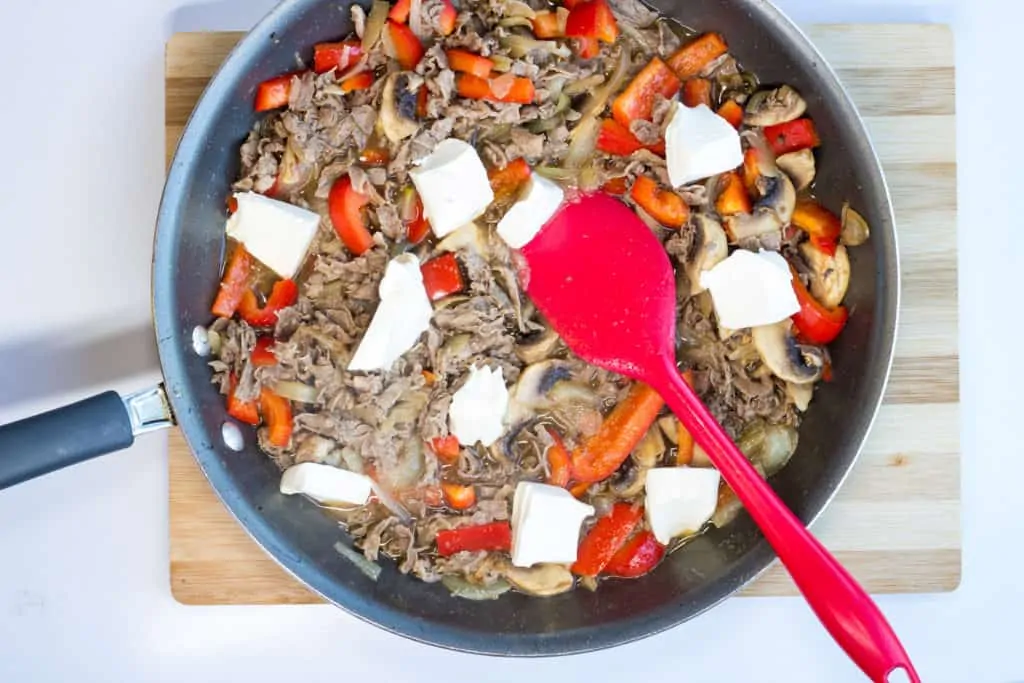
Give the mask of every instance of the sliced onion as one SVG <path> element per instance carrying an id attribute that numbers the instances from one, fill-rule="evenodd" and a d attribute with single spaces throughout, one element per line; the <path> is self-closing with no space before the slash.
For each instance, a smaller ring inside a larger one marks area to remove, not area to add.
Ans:
<path id="1" fill-rule="evenodd" d="M 385 0 L 375 0 L 372 4 L 370 12 L 367 18 L 362 41 L 362 50 L 364 54 L 370 51 L 380 38 L 386 23 L 387 17 L 390 7 L 389 3 Z"/>
<path id="2" fill-rule="evenodd" d="M 865 243 L 870 237 L 870 229 L 868 224 L 861 214 L 854 210 L 847 201 L 843 207 L 841 217 L 842 230 L 840 238 L 843 244 L 850 246 L 859 246 Z"/>
<path id="3" fill-rule="evenodd" d="M 273 385 L 273 389 L 274 393 L 290 400 L 303 403 L 316 403 L 319 393 L 316 388 L 301 382 L 293 381 L 280 381 Z"/>
<path id="4" fill-rule="evenodd" d="M 570 96 L 574 96 L 588 92 L 604 83 L 605 79 L 603 75 L 599 74 L 595 74 L 569 83 L 563 88 L 563 93 Z"/>
<path id="5" fill-rule="evenodd" d="M 406 186 L 401 192 L 398 204 L 398 213 L 401 220 L 405 223 L 409 223 L 417 218 L 416 192 L 413 186 Z"/>
<path id="6" fill-rule="evenodd" d="M 493 70 L 497 72 L 506 72 L 511 70 L 514 61 L 506 55 L 497 54 L 493 54 L 489 57 L 493 63 Z"/>
<path id="7" fill-rule="evenodd" d="M 475 601 L 492 600 L 498 599 L 502 595 L 511 589 L 511 585 L 503 580 L 499 580 L 489 585 L 474 584 L 459 576 L 453 575 L 447 575 L 442 578 L 443 585 L 450 590 L 453 596 Z"/>
<path id="8" fill-rule="evenodd" d="M 532 28 L 532 24 L 529 18 L 522 16 L 512 16 L 501 19 L 498 23 L 499 26 L 506 28 L 511 28 L 519 26 L 530 28 Z"/>
<path id="9" fill-rule="evenodd" d="M 410 524 L 412 521 L 412 515 L 395 498 L 378 483 L 374 480 L 372 487 L 374 493 L 380 502 L 394 514 L 404 524 Z"/>
<path id="10" fill-rule="evenodd" d="M 515 58 L 521 58 L 533 51 L 545 52 L 567 60 L 572 54 L 568 47 L 552 40 L 540 40 L 524 35 L 513 34 L 500 39 L 501 45 L 508 50 L 511 56 Z"/>
<path id="11" fill-rule="evenodd" d="M 525 17 L 532 19 L 536 17 L 536 11 L 526 3 L 519 0 L 508 0 L 505 4 L 505 12 L 507 16 L 514 17 Z"/>
<path id="12" fill-rule="evenodd" d="M 532 170 L 536 173 L 550 180 L 561 182 L 567 182 L 575 179 L 575 173 L 564 168 L 559 168 L 548 166 L 537 166 Z"/>
<path id="13" fill-rule="evenodd" d="M 351 562 L 363 573 L 369 578 L 374 581 L 378 580 L 382 570 L 381 566 L 376 563 L 369 560 L 361 553 L 345 545 L 339 541 L 334 544 L 334 548 L 338 553 Z"/>
<path id="14" fill-rule="evenodd" d="M 571 133 L 571 140 L 568 151 L 563 163 L 567 169 L 577 169 L 590 159 L 595 150 L 597 138 L 600 130 L 600 125 L 597 117 L 589 117 L 581 120 Z"/>
<path id="15" fill-rule="evenodd" d="M 602 113 L 611 97 L 621 89 L 625 82 L 631 66 L 629 51 L 621 48 L 618 61 L 612 74 L 604 85 L 594 91 L 581 110 L 583 120 L 596 117 Z"/>

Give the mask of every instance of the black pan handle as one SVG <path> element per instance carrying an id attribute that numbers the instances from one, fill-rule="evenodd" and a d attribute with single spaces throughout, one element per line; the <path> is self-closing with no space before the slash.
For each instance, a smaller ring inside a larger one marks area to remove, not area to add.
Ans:
<path id="1" fill-rule="evenodd" d="M 0 490 L 98 456 L 124 449 L 132 445 L 136 435 L 174 425 L 173 417 L 162 386 L 157 386 L 123 397 L 112 390 L 57 409 L 0 427 Z"/>

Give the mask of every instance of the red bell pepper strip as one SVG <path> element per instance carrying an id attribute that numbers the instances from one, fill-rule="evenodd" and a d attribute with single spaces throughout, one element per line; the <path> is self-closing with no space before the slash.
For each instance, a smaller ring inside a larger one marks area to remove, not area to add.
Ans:
<path id="1" fill-rule="evenodd" d="M 494 67 L 494 62 L 490 59 L 463 49 L 450 49 L 446 51 L 449 66 L 453 71 L 467 73 L 482 78 L 487 78 L 491 73 Z"/>
<path id="2" fill-rule="evenodd" d="M 272 336 L 263 336 L 258 338 L 254 348 L 250 355 L 250 360 L 253 365 L 257 367 L 273 366 L 277 364 L 277 359 L 273 349 L 276 342 Z"/>
<path id="3" fill-rule="evenodd" d="M 299 289 L 295 282 L 289 278 L 275 282 L 270 295 L 267 299 L 266 305 L 261 308 L 258 303 L 255 293 L 250 289 L 246 290 L 238 307 L 239 316 L 253 327 L 272 327 L 277 323 L 279 311 L 292 305 L 297 301 Z"/>
<path id="4" fill-rule="evenodd" d="M 229 390 L 226 400 L 227 411 L 229 415 L 242 422 L 254 426 L 260 424 L 260 418 L 256 400 L 243 401 L 234 396 L 237 385 L 237 378 L 233 373 L 230 377 Z"/>
<path id="5" fill-rule="evenodd" d="M 571 567 L 572 572 L 578 575 L 594 577 L 600 574 L 628 539 L 642 519 L 644 508 L 626 503 L 616 503 L 608 514 L 598 520 L 584 538 L 578 550 L 577 560 Z"/>
<path id="6" fill-rule="evenodd" d="M 689 217 L 689 208 L 682 198 L 673 192 L 660 189 L 655 181 L 645 176 L 640 176 L 635 179 L 631 193 L 633 199 L 644 211 L 661 224 L 669 228 L 678 229 L 685 224 Z"/>
<path id="7" fill-rule="evenodd" d="M 407 236 L 407 241 L 411 244 L 418 244 L 424 240 L 430 231 L 430 224 L 423 209 L 422 202 L 417 194 L 415 201 L 415 216 L 406 224 Z"/>
<path id="8" fill-rule="evenodd" d="M 369 201 L 369 197 L 362 193 L 357 192 L 352 186 L 350 178 L 346 175 L 336 180 L 330 191 L 328 199 L 328 208 L 331 221 L 338 236 L 348 249 L 356 256 L 362 255 L 374 245 L 372 236 L 366 227 L 362 215 L 362 209 Z"/>
<path id="9" fill-rule="evenodd" d="M 614 43 L 619 34 L 619 29 L 614 15 L 605 0 L 589 0 L 575 5 L 570 11 L 566 22 L 565 35 L 571 38 L 595 38 L 609 44 Z"/>
<path id="10" fill-rule="evenodd" d="M 343 42 L 327 43 L 319 43 L 314 46 L 314 71 L 319 74 L 325 73 L 333 69 L 337 70 L 339 74 L 357 62 L 362 57 L 362 47 L 359 41 L 352 40 Z"/>
<path id="11" fill-rule="evenodd" d="M 492 79 L 487 79 L 464 73 L 457 76 L 457 91 L 459 96 L 465 98 L 510 103 L 531 104 L 535 99 L 535 88 L 533 83 L 528 77 L 514 77 L 511 86 L 505 94 L 499 97 L 492 88 Z"/>
<path id="12" fill-rule="evenodd" d="M 613 178 L 604 183 L 601 188 L 604 193 L 619 196 L 624 195 L 628 190 L 627 180 L 626 177 L 616 177 L 618 178 Z"/>
<path id="13" fill-rule="evenodd" d="M 372 72 L 368 71 L 363 71 L 353 76 L 346 78 L 340 82 L 340 89 L 345 93 L 368 89 L 374 83 L 374 76 Z"/>
<path id="14" fill-rule="evenodd" d="M 738 214 L 749 214 L 752 210 L 752 204 L 743 180 L 737 172 L 730 172 L 723 175 L 720 181 L 721 190 L 716 200 L 716 209 L 721 216 L 730 216 Z"/>
<path id="15" fill-rule="evenodd" d="M 575 43 L 576 54 L 582 59 L 591 59 L 597 57 L 600 52 L 600 41 L 596 38 L 582 37 L 574 39 Z"/>
<path id="16" fill-rule="evenodd" d="M 685 105 L 692 108 L 702 104 L 710 108 L 712 105 L 712 85 L 710 80 L 702 78 L 691 78 L 686 80 L 683 86 L 682 100 Z"/>
<path id="17" fill-rule="evenodd" d="M 768 143 L 777 157 L 791 152 L 820 147 L 821 141 L 813 121 L 808 118 L 802 118 L 793 121 L 763 128 Z"/>
<path id="18" fill-rule="evenodd" d="M 408 19 L 411 9 L 411 0 L 398 0 L 391 8 L 388 15 L 388 19 L 392 20 L 399 23 L 406 23 Z"/>
<path id="19" fill-rule="evenodd" d="M 603 422 L 597 433 L 572 452 L 573 478 L 579 482 L 594 483 L 608 478 L 617 470 L 648 431 L 656 419 L 664 404 L 662 397 L 647 385 L 638 382 L 633 385 L 625 398 L 617 405 Z"/>
<path id="20" fill-rule="evenodd" d="M 425 49 L 420 41 L 408 26 L 389 19 L 386 23 L 385 31 L 396 59 L 405 71 L 414 69 L 425 53 Z"/>
<path id="21" fill-rule="evenodd" d="M 212 314 L 218 317 L 229 318 L 233 316 L 249 286 L 249 280 L 252 274 L 255 261 L 240 243 L 235 248 L 228 260 L 218 292 L 211 309 Z"/>
<path id="22" fill-rule="evenodd" d="M 692 435 L 681 422 L 677 418 L 677 441 L 676 466 L 689 465 L 693 460 L 695 449 L 695 441 Z M 687 370 L 682 373 L 683 380 L 690 386 L 693 387 L 694 379 L 692 370 Z"/>
<path id="23" fill-rule="evenodd" d="M 563 0 L 562 5 L 566 9 L 571 11 L 573 9 L 578 5 L 586 0 Z"/>
<path id="24" fill-rule="evenodd" d="M 437 301 L 445 297 L 463 290 L 465 285 L 455 254 L 447 253 L 422 264 L 421 271 L 425 290 L 430 301 Z"/>
<path id="25" fill-rule="evenodd" d="M 476 494 L 473 486 L 468 486 L 452 483 L 442 483 L 441 487 L 445 500 L 450 507 L 456 510 L 466 510 L 476 504 Z"/>
<path id="26" fill-rule="evenodd" d="M 563 38 L 564 34 L 560 25 L 556 12 L 550 11 L 542 11 L 536 13 L 532 20 L 534 35 L 539 39 L 544 39 Z"/>
<path id="27" fill-rule="evenodd" d="M 606 574 L 621 578 L 635 578 L 645 575 L 655 568 L 664 556 L 666 547 L 659 543 L 652 532 L 645 530 L 636 534 L 625 543 L 607 564 L 604 570 Z"/>
<path id="28" fill-rule="evenodd" d="M 596 144 L 597 150 L 610 154 L 622 156 L 627 156 L 640 149 L 645 148 L 661 156 L 665 156 L 665 144 L 663 140 L 653 145 L 644 145 L 624 126 L 614 119 L 603 119 Z"/>
<path id="29" fill-rule="evenodd" d="M 458 460 L 460 453 L 460 445 L 457 437 L 449 435 L 445 437 L 437 437 L 431 440 L 430 445 L 431 449 L 440 460 L 446 464 L 453 464 Z"/>
<path id="30" fill-rule="evenodd" d="M 442 36 L 447 36 L 453 33 L 456 27 L 457 17 L 457 11 L 450 0 L 442 0 L 444 6 L 441 11 L 438 18 L 438 27 Z"/>
<path id="31" fill-rule="evenodd" d="M 841 220 L 833 213 L 815 201 L 808 199 L 799 199 L 796 204 L 792 218 L 792 224 L 806 232 L 815 246 L 831 256 L 835 254 L 842 227 Z"/>
<path id="32" fill-rule="evenodd" d="M 488 175 L 491 187 L 497 201 L 507 200 L 517 195 L 520 189 L 530 178 L 532 172 L 526 160 L 521 157 L 511 161 L 505 166 L 499 169 L 492 169 L 488 171 Z"/>
<path id="33" fill-rule="evenodd" d="M 254 108 L 256 112 L 262 112 L 287 106 L 290 98 L 292 78 L 302 72 L 292 72 L 264 81 L 257 86 Z"/>
<path id="34" fill-rule="evenodd" d="M 706 33 L 680 48 L 668 58 L 667 62 L 669 67 L 677 74 L 680 79 L 688 79 L 698 75 L 707 65 L 727 52 L 728 47 L 723 38 L 717 33 Z"/>
<path id="35" fill-rule="evenodd" d="M 268 439 L 271 444 L 280 447 L 287 447 L 291 439 L 293 428 L 293 417 L 290 402 L 286 399 L 274 393 L 264 386 L 260 394 L 260 406 L 268 431 Z"/>
<path id="36" fill-rule="evenodd" d="M 571 476 L 571 458 L 559 434 L 553 429 L 548 426 L 547 430 L 554 443 L 548 448 L 546 456 L 548 467 L 547 483 L 551 485 L 566 488 L 569 484 Z"/>
<path id="37" fill-rule="evenodd" d="M 662 59 L 655 57 L 643 68 L 620 95 L 613 101 L 612 110 L 614 119 L 628 129 L 633 120 L 650 120 L 652 113 L 656 93 L 670 99 L 679 91 L 681 84 L 679 79 Z"/>
<path id="38" fill-rule="evenodd" d="M 439 531 L 436 537 L 438 554 L 447 557 L 463 551 L 473 552 L 486 551 L 511 551 L 511 528 L 509 522 L 503 521 L 474 526 L 469 526 Z"/>
<path id="39" fill-rule="evenodd" d="M 848 310 L 843 305 L 831 310 L 826 308 L 814 298 L 798 276 L 794 273 L 792 283 L 801 309 L 791 318 L 800 338 L 812 344 L 821 345 L 828 344 L 835 340 L 845 327 L 848 319 Z"/>
<path id="40" fill-rule="evenodd" d="M 734 128 L 738 129 L 742 126 L 744 114 L 743 107 L 734 100 L 728 100 L 717 110 L 718 115 L 727 120 Z"/>
<path id="41" fill-rule="evenodd" d="M 418 118 L 423 119 L 427 117 L 427 112 L 429 91 L 426 85 L 422 85 L 417 94 L 417 104 L 416 113 Z"/>

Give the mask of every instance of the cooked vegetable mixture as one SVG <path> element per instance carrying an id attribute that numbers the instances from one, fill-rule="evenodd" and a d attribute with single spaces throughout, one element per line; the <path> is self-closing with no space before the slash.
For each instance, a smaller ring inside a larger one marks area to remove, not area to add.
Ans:
<path id="1" fill-rule="evenodd" d="M 844 330 L 850 266 L 847 249 L 868 239 L 868 225 L 851 207 L 824 207 L 814 199 L 815 149 L 822 144 L 804 99 L 790 86 L 764 86 L 732 56 L 722 34 L 695 35 L 633 0 L 420 0 L 374 1 L 368 10 L 352 6 L 355 35 L 314 47 L 312 64 L 260 84 L 254 102 L 262 117 L 240 149 L 241 170 L 228 203 L 228 255 L 209 330 L 213 374 L 233 419 L 256 426 L 260 445 L 282 470 L 281 492 L 307 495 L 339 519 L 365 557 L 343 548 L 340 554 L 375 578 L 382 555 L 425 582 L 442 581 L 456 596 L 492 599 L 513 588 L 538 597 L 596 585 L 602 577 L 635 578 L 650 572 L 669 551 L 710 525 L 727 525 L 741 507 L 700 448 L 649 387 L 585 364 L 569 351 L 522 292 L 515 256 L 563 203 L 579 193 L 601 191 L 622 197 L 662 240 L 678 272 L 679 369 L 763 476 L 782 469 L 796 449 L 800 414 L 808 409 L 816 383 L 832 374 L 827 346 Z"/>

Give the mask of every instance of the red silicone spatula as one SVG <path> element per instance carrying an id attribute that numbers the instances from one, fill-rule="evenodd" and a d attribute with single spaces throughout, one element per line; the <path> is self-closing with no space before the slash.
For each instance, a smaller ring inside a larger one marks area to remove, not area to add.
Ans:
<path id="1" fill-rule="evenodd" d="M 920 682 L 895 633 L 871 598 L 775 495 L 680 376 L 675 357 L 676 300 L 675 277 L 664 247 L 630 209 L 614 198 L 599 193 L 576 198 L 563 206 L 540 233 L 520 251 L 525 261 L 519 274 L 525 290 L 561 337 L 578 356 L 594 364 L 642 381 L 658 391 L 705 451 L 768 539 L 819 619 L 856 664 L 876 683 Z"/>

